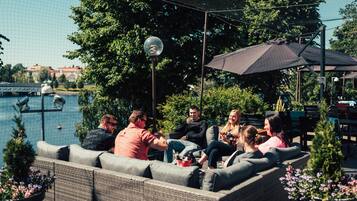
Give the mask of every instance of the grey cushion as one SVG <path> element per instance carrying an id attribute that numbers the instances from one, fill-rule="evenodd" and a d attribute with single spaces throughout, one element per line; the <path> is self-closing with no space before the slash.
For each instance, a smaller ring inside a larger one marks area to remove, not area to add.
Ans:
<path id="1" fill-rule="evenodd" d="M 153 179 L 166 182 L 194 188 L 199 188 L 199 169 L 197 166 L 185 167 L 180 167 L 173 164 L 161 162 L 162 161 L 153 161 L 150 165 L 150 169 L 152 176 Z"/>
<path id="2" fill-rule="evenodd" d="M 63 146 L 51 145 L 44 141 L 38 141 L 37 144 L 37 155 L 40 156 L 48 158 L 63 160 L 68 161 L 69 155 L 69 150 L 67 145 Z"/>
<path id="3" fill-rule="evenodd" d="M 76 144 L 73 144 L 69 146 L 70 153 L 69 156 L 69 161 L 71 162 L 75 162 L 81 164 L 90 166 L 95 167 L 101 167 L 100 161 L 99 160 L 99 156 L 105 152 L 106 151 L 97 151 L 87 150 Z"/>
<path id="4" fill-rule="evenodd" d="M 246 159 L 240 159 L 246 161 L 253 164 L 253 168 L 255 173 L 260 172 L 264 170 L 268 169 L 274 166 L 275 163 L 271 160 L 267 159 L 269 158 L 263 157 L 265 158 L 255 159 L 250 158 Z"/>
<path id="5" fill-rule="evenodd" d="M 209 127 L 206 131 L 206 137 L 207 145 L 209 145 L 212 141 L 217 140 L 218 140 L 219 129 L 218 126 L 214 126 L 216 125 Z"/>
<path id="6" fill-rule="evenodd" d="M 103 154 L 99 156 L 101 165 L 103 169 L 111 170 L 119 172 L 126 173 L 132 175 L 140 176 L 144 177 L 151 178 L 150 165 L 151 161 L 142 160 L 130 158 L 117 156 L 111 153 L 103 153 Z"/>
<path id="7" fill-rule="evenodd" d="M 203 190 L 214 191 L 214 192 L 218 191 L 222 189 L 228 189 L 238 184 L 248 178 L 253 174 L 253 164 L 250 163 L 245 161 L 241 162 L 233 165 L 226 168 L 222 169 L 207 170 L 203 180 L 202 187 Z"/>
<path id="8" fill-rule="evenodd" d="M 298 146 L 291 146 L 293 147 L 283 148 L 275 148 L 278 152 L 280 157 L 280 161 L 283 162 L 283 161 L 291 159 L 297 157 L 295 156 L 299 156 L 301 153 L 301 148 Z"/>
<path id="9" fill-rule="evenodd" d="M 270 148 L 269 151 L 264 154 L 264 157 L 268 158 L 273 164 L 277 164 L 278 166 L 281 165 L 281 162 L 279 153 L 276 148 Z"/>

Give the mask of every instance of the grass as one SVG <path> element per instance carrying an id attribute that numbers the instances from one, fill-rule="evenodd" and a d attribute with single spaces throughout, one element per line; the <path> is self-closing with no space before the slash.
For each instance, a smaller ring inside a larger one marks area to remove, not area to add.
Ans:
<path id="1" fill-rule="evenodd" d="M 96 90 L 96 86 L 94 85 L 85 85 L 82 89 L 74 88 L 75 89 L 71 88 L 67 88 L 69 89 L 64 88 L 63 84 L 60 84 L 57 89 L 56 87 L 54 90 L 56 92 L 77 92 L 77 93 L 83 90 L 94 91 Z"/>

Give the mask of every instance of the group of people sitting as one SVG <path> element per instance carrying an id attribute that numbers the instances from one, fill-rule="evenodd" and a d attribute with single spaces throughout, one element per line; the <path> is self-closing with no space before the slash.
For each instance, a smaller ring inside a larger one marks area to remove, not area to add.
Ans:
<path id="1" fill-rule="evenodd" d="M 189 116 L 185 122 L 177 127 L 173 132 L 168 135 L 170 139 L 166 139 L 162 133 L 153 133 L 145 129 L 146 128 L 147 116 L 143 111 L 138 110 L 134 110 L 129 118 L 129 125 L 116 135 L 117 124 L 117 120 L 115 116 L 106 114 L 102 118 L 98 128 L 89 132 L 82 143 L 82 148 L 93 150 L 103 150 L 113 152 L 115 155 L 144 160 L 148 160 L 148 152 L 149 148 L 164 151 L 164 161 L 170 163 L 175 163 L 174 156 L 176 152 L 181 159 L 195 151 L 202 150 L 200 158 L 196 161 L 195 165 L 201 166 L 208 160 L 208 168 L 217 168 L 217 163 L 222 156 L 231 156 L 225 161 L 225 166 L 229 166 L 240 161 L 244 158 L 260 158 L 272 147 L 288 147 L 288 141 L 282 129 L 282 122 L 278 115 L 272 115 L 265 118 L 264 125 L 264 129 L 266 133 L 270 138 L 264 142 L 258 145 L 258 129 L 250 125 L 240 125 L 240 118 L 241 115 L 239 110 L 232 110 L 229 115 L 227 124 L 221 129 L 217 126 L 213 126 L 214 135 L 218 137 L 207 145 L 206 132 L 208 126 L 205 120 L 200 118 L 200 112 L 197 106 L 191 106 L 189 110 Z"/>

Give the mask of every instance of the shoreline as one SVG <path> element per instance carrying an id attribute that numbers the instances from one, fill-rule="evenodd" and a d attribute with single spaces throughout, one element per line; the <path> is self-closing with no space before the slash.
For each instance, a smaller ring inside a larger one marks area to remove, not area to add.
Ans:
<path id="1" fill-rule="evenodd" d="M 55 94 L 62 95 L 78 95 L 79 93 L 79 91 L 55 91 Z"/>

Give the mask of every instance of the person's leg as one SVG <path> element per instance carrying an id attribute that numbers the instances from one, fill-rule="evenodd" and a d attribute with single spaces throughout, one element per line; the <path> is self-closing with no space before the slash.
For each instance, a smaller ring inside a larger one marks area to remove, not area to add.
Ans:
<path id="1" fill-rule="evenodd" d="M 236 149 L 232 146 L 222 142 L 216 142 L 215 145 L 215 147 L 208 156 L 208 163 L 209 167 L 217 168 L 217 162 L 219 159 L 219 158 L 223 156 L 232 154 L 235 150 Z"/>
<path id="2" fill-rule="evenodd" d="M 213 148 L 215 149 L 212 149 L 208 157 L 208 166 L 210 169 L 217 168 L 217 163 L 219 156 L 219 150 L 217 148 Z"/>
<path id="3" fill-rule="evenodd" d="M 202 155 L 200 159 L 198 160 L 198 164 L 199 162 L 202 166 L 203 164 L 206 160 L 207 160 L 209 155 L 210 155 L 211 151 L 215 149 L 215 148 L 220 145 L 217 145 L 221 142 L 217 141 L 211 141 L 211 142 L 206 149 L 202 151 Z"/>
<path id="4" fill-rule="evenodd" d="M 185 147 L 183 143 L 181 142 L 184 140 L 172 139 L 168 139 L 167 141 L 168 145 L 168 149 L 164 152 L 164 162 L 166 162 L 171 163 L 173 160 L 173 151 L 178 151 L 178 152 L 182 151 Z"/>
<path id="5" fill-rule="evenodd" d="M 189 151 L 192 151 L 200 149 L 200 146 L 192 142 L 185 140 L 180 140 L 180 141 L 184 147 L 184 148 L 180 150 L 182 151 L 178 150 L 176 151 L 179 151 L 179 155 L 182 159 Z"/>

